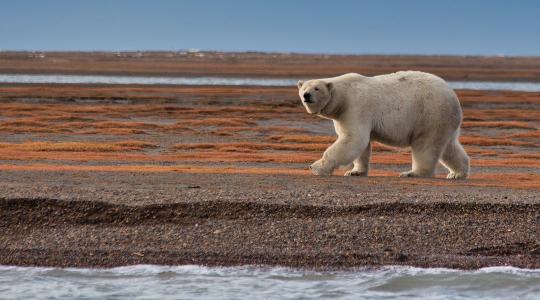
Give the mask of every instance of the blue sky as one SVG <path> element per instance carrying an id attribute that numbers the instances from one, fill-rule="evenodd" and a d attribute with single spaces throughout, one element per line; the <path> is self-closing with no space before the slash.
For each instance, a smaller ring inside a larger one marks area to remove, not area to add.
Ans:
<path id="1" fill-rule="evenodd" d="M 195 49 L 208 50 L 326 53 L 381 54 L 540 55 L 540 1 L 464 1 L 460 0 L 430 1 L 409 0 L 405 1 L 311 1 L 295 0 L 209 1 L 205 0 L 167 1 L 112 0 L 54 1 L 0 0 L 0 50 L 163 50 Z"/>

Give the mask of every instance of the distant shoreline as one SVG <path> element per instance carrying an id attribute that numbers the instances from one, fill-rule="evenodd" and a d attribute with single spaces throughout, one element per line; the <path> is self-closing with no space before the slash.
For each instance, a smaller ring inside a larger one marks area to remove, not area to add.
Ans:
<path id="1" fill-rule="evenodd" d="M 166 52 L 157 51 L 139 52 L 52 52 L 30 51 L 1 51 L 0 56 L 0 73 L 17 74 L 59 74 L 96 75 L 185 76 L 205 76 L 269 78 L 326 77 L 351 72 L 355 72 L 370 76 L 404 70 L 419 70 L 436 74 L 447 80 L 460 81 L 519 81 L 540 82 L 540 57 L 459 56 L 435 55 L 431 56 L 413 55 L 340 55 L 283 53 L 237 52 L 176 51 Z"/>

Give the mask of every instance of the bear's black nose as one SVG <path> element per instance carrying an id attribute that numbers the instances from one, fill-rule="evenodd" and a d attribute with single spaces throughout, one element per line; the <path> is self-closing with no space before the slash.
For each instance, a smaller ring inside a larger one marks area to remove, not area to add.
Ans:
<path id="1" fill-rule="evenodd" d="M 309 103 L 313 102 L 311 100 L 311 94 L 309 93 L 304 93 L 303 98 L 304 96 L 304 102 Z"/>

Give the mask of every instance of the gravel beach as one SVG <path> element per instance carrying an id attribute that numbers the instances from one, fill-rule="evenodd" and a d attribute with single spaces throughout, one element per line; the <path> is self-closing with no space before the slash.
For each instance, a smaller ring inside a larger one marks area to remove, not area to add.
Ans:
<path id="1" fill-rule="evenodd" d="M 425 267 L 476 268 L 489 266 L 510 265 L 525 268 L 540 268 L 540 246 L 538 239 L 540 212 L 540 193 L 483 188 L 408 186 L 398 179 L 285 176 L 241 175 L 218 175 L 163 173 L 148 174 L 116 172 L 2 172 L 1 209 L 0 264 L 52 266 L 105 267 L 135 264 L 192 264 L 215 265 L 262 264 L 314 268 L 342 268 L 359 266 L 410 265 Z"/>

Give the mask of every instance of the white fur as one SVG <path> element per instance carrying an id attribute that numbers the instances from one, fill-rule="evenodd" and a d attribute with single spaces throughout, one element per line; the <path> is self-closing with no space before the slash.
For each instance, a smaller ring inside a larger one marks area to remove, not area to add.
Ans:
<path id="1" fill-rule="evenodd" d="M 414 71 L 406 71 L 372 77 L 368 77 L 352 73 L 332 78 L 318 79 L 298 83 L 300 97 L 307 111 L 333 121 L 338 138 L 324 153 L 323 157 L 309 166 L 315 175 L 329 175 L 338 167 L 354 163 L 354 167 L 346 172 L 346 176 L 360 176 L 368 174 L 371 149 L 371 141 L 376 141 L 387 145 L 412 148 L 412 169 L 401 174 L 402 177 L 433 177 L 438 160 L 450 171 L 448 179 L 465 179 L 469 173 L 469 158 L 458 140 L 460 127 L 462 120 L 462 111 L 457 96 L 444 80 L 432 74 Z M 303 96 L 310 93 L 311 103 L 306 103 Z"/>

